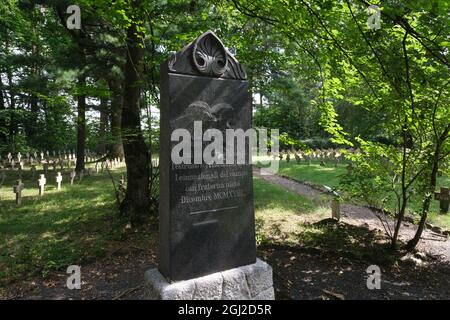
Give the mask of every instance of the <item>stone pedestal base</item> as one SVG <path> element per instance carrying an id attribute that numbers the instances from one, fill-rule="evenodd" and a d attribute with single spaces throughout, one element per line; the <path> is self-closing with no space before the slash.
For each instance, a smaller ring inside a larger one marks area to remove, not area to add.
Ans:
<path id="1" fill-rule="evenodd" d="M 156 269 L 148 270 L 145 274 L 145 286 L 146 298 L 152 300 L 274 300 L 274 294 L 272 268 L 266 263 L 258 259 L 255 264 L 240 267 L 193 279 L 172 283 L 168 283 L 162 274 Z"/>

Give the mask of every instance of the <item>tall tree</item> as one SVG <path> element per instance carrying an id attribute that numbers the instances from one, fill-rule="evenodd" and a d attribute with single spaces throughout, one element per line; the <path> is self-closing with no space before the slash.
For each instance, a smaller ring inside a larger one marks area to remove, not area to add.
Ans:
<path id="1" fill-rule="evenodd" d="M 122 215 L 129 217 L 132 222 L 137 223 L 143 220 L 150 210 L 149 182 L 149 156 L 148 149 L 145 143 L 141 127 L 141 112 L 139 103 L 141 91 L 144 54 L 143 42 L 144 34 L 142 31 L 142 20 L 135 20 L 139 16 L 139 10 L 142 10 L 140 0 L 131 0 L 129 10 L 130 16 L 135 17 L 131 22 L 127 30 L 127 61 L 125 66 L 124 95 L 123 111 L 121 125 L 124 151 L 127 168 L 127 190 L 125 198 L 120 207 Z"/>
<path id="2" fill-rule="evenodd" d="M 121 131 L 122 116 L 123 100 L 123 95 L 124 93 L 121 80 L 119 76 L 112 78 L 108 82 L 111 94 L 111 123 L 111 134 L 112 138 L 110 150 L 111 157 L 124 157 L 124 150 Z"/>

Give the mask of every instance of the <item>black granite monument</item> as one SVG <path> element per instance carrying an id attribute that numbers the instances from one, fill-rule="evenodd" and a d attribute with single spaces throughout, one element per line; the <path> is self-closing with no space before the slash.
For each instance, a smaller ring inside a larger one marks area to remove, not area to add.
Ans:
<path id="1" fill-rule="evenodd" d="M 226 140 L 225 129 L 250 129 L 252 122 L 252 107 L 244 69 L 223 45 L 212 31 L 205 33 L 161 65 L 160 201 L 160 220 L 158 270 L 170 281 L 185 280 L 222 271 L 256 262 L 256 253 L 252 177 L 252 170 L 248 153 L 244 164 L 217 163 L 208 164 L 195 157 L 194 121 L 201 121 L 203 132 L 209 129 L 217 129 L 223 133 L 224 154 L 226 151 L 225 144 L 233 142 Z M 188 163 L 175 164 L 171 159 L 172 150 L 180 141 L 172 141 L 172 133 L 177 129 L 185 129 L 193 135 L 191 154 Z M 202 152 L 209 142 L 201 142 Z"/>

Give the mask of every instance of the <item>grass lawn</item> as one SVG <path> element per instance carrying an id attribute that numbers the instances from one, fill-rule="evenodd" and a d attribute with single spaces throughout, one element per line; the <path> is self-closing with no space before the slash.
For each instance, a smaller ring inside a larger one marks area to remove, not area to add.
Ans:
<path id="1" fill-rule="evenodd" d="M 341 176 L 346 174 L 347 170 L 346 168 L 347 163 L 339 164 L 337 168 L 331 163 L 327 163 L 326 167 L 320 166 L 320 161 L 313 160 L 310 166 L 305 163 L 297 164 L 294 159 L 288 162 L 284 160 L 280 161 L 280 165 L 278 174 L 300 181 L 309 183 L 314 185 L 321 186 L 325 185 L 333 187 L 338 187 Z M 430 222 L 450 230 L 450 214 L 443 215 L 438 213 L 439 209 L 439 201 L 432 200 L 429 218 Z M 409 211 L 420 211 L 421 205 L 420 199 L 413 199 L 409 207 Z M 450 178 L 442 176 L 444 177 L 438 177 L 438 186 L 450 186 Z"/>
<path id="2" fill-rule="evenodd" d="M 12 191 L 12 187 L 17 176 L 10 175 L 0 189 L 0 284 L 27 274 L 39 273 L 45 276 L 50 270 L 65 268 L 70 265 L 92 260 L 104 255 L 115 247 L 126 235 L 126 231 L 117 218 L 117 208 L 111 180 L 106 173 L 100 174 L 90 177 L 84 177 L 81 183 L 77 179 L 72 187 L 69 182 L 69 172 L 65 173 L 61 191 L 57 191 L 55 185 L 55 174 L 49 172 L 47 179 L 46 194 L 40 199 L 38 195 L 37 183 L 32 180 L 30 172 L 25 172 L 23 180 L 25 185 L 22 207 L 15 206 L 15 195 Z M 116 180 L 120 178 L 121 170 L 111 171 Z"/>
<path id="3" fill-rule="evenodd" d="M 140 231 L 130 230 L 117 219 L 117 210 L 111 182 L 106 173 L 84 178 L 82 182 L 76 182 L 74 186 L 67 185 L 67 171 L 63 188 L 60 192 L 55 190 L 53 173 L 48 175 L 47 191 L 44 197 L 39 198 L 30 176 L 26 175 L 24 181 L 26 188 L 22 207 L 17 207 L 14 203 L 14 195 L 11 187 L 16 177 L 10 177 L 0 189 L 0 291 L 11 282 L 32 275 L 45 276 L 54 270 L 65 270 L 69 265 L 76 264 L 82 265 L 108 256 L 126 244 L 140 245 L 144 243 L 154 247 L 156 229 Z M 381 253 L 377 236 L 366 230 L 340 224 L 328 224 L 330 215 L 329 202 L 326 196 L 312 200 L 290 192 L 281 187 L 259 179 L 254 178 L 254 195 L 257 242 L 259 246 L 273 245 L 317 247 L 336 252 L 340 255 L 345 253 L 360 257 L 367 255 L 372 256 L 378 253 L 384 259 L 386 255 Z M 114 178 L 118 179 L 123 170 L 113 171 Z"/>
<path id="4" fill-rule="evenodd" d="M 312 184 L 321 186 L 326 185 L 332 187 L 338 187 L 340 179 L 340 176 L 346 174 L 347 170 L 347 162 L 341 163 L 336 167 L 331 163 L 327 163 L 327 166 L 325 167 L 320 166 L 320 161 L 315 160 L 311 161 L 311 165 L 303 164 L 298 164 L 294 161 L 287 162 L 284 160 L 280 162 L 279 174 L 295 179 L 295 180 L 307 182 Z"/>
<path id="5" fill-rule="evenodd" d="M 339 223 L 331 219 L 331 211 L 329 205 L 329 199 L 325 196 L 313 200 L 288 191 L 281 187 L 255 177 L 254 182 L 256 227 L 257 243 L 261 247 L 277 245 L 308 249 L 317 249 L 335 254 L 340 257 L 354 258 L 384 265 L 394 263 L 398 257 L 398 252 L 393 252 L 389 246 L 389 242 L 382 231 L 372 231 L 365 228 Z"/>
<path id="6" fill-rule="evenodd" d="M 106 173 L 85 177 L 81 183 L 77 179 L 74 185 L 70 187 L 68 176 L 69 172 L 65 172 L 62 190 L 58 192 L 55 187 L 55 176 L 53 172 L 47 175 L 46 194 L 39 199 L 36 185 L 29 172 L 25 171 L 23 179 L 26 188 L 23 193 L 23 206 L 17 207 L 14 202 L 15 196 L 11 189 L 17 176 L 10 174 L 0 190 L 0 287 L 29 275 L 40 275 L 45 276 L 53 270 L 64 270 L 70 265 L 87 263 L 106 256 L 121 246 L 124 241 L 128 241 L 130 233 L 136 234 L 127 228 L 117 217 L 118 211 L 111 181 Z M 295 244 L 299 241 L 296 239 L 306 220 L 319 220 L 330 215 L 327 198 L 313 201 L 287 191 L 280 187 L 255 178 L 254 185 L 256 218 L 257 222 L 257 242 L 261 244 L 286 239 Z M 149 241 L 148 232 L 139 237 L 140 232 L 129 241 Z M 111 171 L 117 181 L 123 170 Z"/>

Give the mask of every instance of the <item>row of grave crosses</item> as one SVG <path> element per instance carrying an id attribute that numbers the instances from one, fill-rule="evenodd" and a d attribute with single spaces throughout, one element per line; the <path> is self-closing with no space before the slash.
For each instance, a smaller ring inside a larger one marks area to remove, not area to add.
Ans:
<path id="1" fill-rule="evenodd" d="M 284 159 L 288 162 L 294 157 L 296 161 L 299 165 L 303 161 L 310 165 L 312 160 L 321 160 L 320 163 L 321 166 L 325 166 L 327 161 L 332 161 L 336 166 L 343 161 L 344 157 L 344 153 L 339 149 L 331 149 L 321 150 L 317 149 L 312 151 L 306 152 L 301 150 L 297 150 L 291 149 L 292 150 L 282 151 L 277 155 L 273 155 L 274 160 L 278 157 L 280 161 Z M 361 151 L 357 150 L 350 149 L 346 152 L 353 153 L 358 153 Z"/>
<path id="2" fill-rule="evenodd" d="M 25 186 L 21 179 L 18 179 L 15 186 L 13 187 L 13 191 L 16 195 L 16 204 L 21 206 L 22 200 L 22 191 L 24 190 Z M 70 173 L 70 185 L 73 185 L 77 175 L 81 182 L 86 173 L 89 177 L 91 175 L 91 171 L 89 167 L 87 170 L 80 171 L 78 175 L 74 169 Z M 40 174 L 37 183 L 39 192 L 39 196 L 43 196 L 45 192 L 45 187 L 47 184 L 47 179 L 45 174 Z M 57 172 L 55 179 L 56 185 L 56 190 L 59 191 L 61 190 L 61 185 L 63 181 L 63 176 L 61 172 Z M 123 175 L 119 184 L 119 191 L 121 195 L 124 194 L 125 186 L 125 181 Z M 3 180 L 5 179 L 5 174 L 3 171 L 1 177 L 0 175 L 0 179 Z M 118 165 L 117 161 L 113 161 L 114 165 Z M 110 165 L 107 160 L 105 167 Z M 103 168 L 103 162 L 102 165 Z"/>
<path id="3" fill-rule="evenodd" d="M 96 173 L 102 172 L 106 169 L 110 169 L 119 166 L 122 160 L 121 158 L 115 158 L 111 160 L 107 159 L 106 161 L 102 162 L 96 162 L 95 169 Z M 21 206 L 22 200 L 22 192 L 25 187 L 24 183 L 22 182 L 21 171 L 19 171 L 19 178 L 16 182 L 16 184 L 13 188 L 13 191 L 16 195 L 16 204 Z M 39 192 L 39 196 L 43 196 L 45 192 L 45 187 L 47 183 L 47 179 L 46 176 L 48 172 L 48 165 L 44 164 L 44 174 L 40 174 L 37 183 L 38 188 Z M 74 180 L 78 177 L 81 182 L 85 175 L 91 176 L 91 168 L 88 168 L 77 173 L 75 170 L 72 170 L 69 175 L 70 179 L 70 185 L 74 185 Z M 57 191 L 61 190 L 61 185 L 63 181 L 63 176 L 61 172 L 57 172 L 55 179 Z M 119 191 L 121 195 L 124 194 L 125 186 L 125 181 L 122 175 L 119 186 Z M 3 170 L 0 173 L 0 186 L 6 178 L 6 174 Z M 31 167 L 33 178 L 34 180 L 36 173 L 36 164 Z M 55 173 L 56 171 L 56 167 L 54 167 Z M 60 168 L 63 170 L 63 167 Z"/>
<path id="4" fill-rule="evenodd" d="M 17 205 L 21 205 L 22 201 L 22 192 L 25 188 L 25 186 L 21 179 L 20 179 L 16 181 L 16 185 L 13 187 L 13 191 L 16 195 L 16 203 Z M 45 174 L 40 174 L 38 181 L 37 179 L 37 184 L 39 192 L 39 196 L 44 196 L 45 192 L 45 187 L 47 184 L 47 180 L 45 176 Z M 58 172 L 55 178 L 56 186 L 56 190 L 59 191 L 61 190 L 61 186 L 63 179 L 63 175 L 59 172 Z M 70 172 L 71 185 L 73 185 L 73 182 L 76 175 L 75 171 Z"/>
<path id="5" fill-rule="evenodd" d="M 45 161 L 41 164 L 43 172 L 47 175 L 51 167 L 54 173 L 59 168 L 62 172 L 66 168 L 70 169 L 73 163 L 69 160 L 59 159 L 57 160 L 49 161 Z M 104 169 L 108 169 L 116 167 L 122 163 L 122 158 L 115 158 L 110 160 L 108 159 L 102 162 L 95 162 L 95 170 L 97 174 L 101 170 L 102 173 Z M 23 161 L 22 161 L 16 166 L 13 159 L 10 169 L 15 170 L 17 169 L 19 175 L 19 179 L 23 178 L 22 177 L 22 173 L 24 169 L 25 165 Z M 37 170 L 37 165 L 31 162 L 29 166 L 30 166 L 32 177 L 35 178 Z M 94 158 L 87 157 L 87 161 L 93 162 Z"/>
<path id="6" fill-rule="evenodd" d="M 55 173 L 58 167 L 63 171 L 66 166 L 69 170 L 72 165 L 76 165 L 76 157 L 69 156 L 65 158 L 58 158 L 51 160 L 44 160 L 39 163 L 42 167 L 45 174 L 49 174 L 48 173 L 50 165 Z M 21 178 L 21 174 L 24 169 L 25 163 L 24 161 L 20 161 L 17 165 L 14 159 L 8 165 L 3 166 L 6 168 L 19 171 L 19 178 Z M 111 160 L 107 160 L 101 165 L 107 167 L 116 166 L 123 161 L 121 158 L 115 158 Z M 37 166 L 32 157 L 28 162 L 34 177 L 36 170 Z M 88 156 L 86 156 L 85 162 L 91 163 L 95 161 L 95 158 Z M 103 166 L 102 169 L 103 172 Z"/>
<path id="7" fill-rule="evenodd" d="M 14 167 L 16 163 L 22 163 L 22 161 L 32 164 L 35 162 L 41 163 L 46 162 L 50 162 L 50 160 L 56 161 L 57 160 L 62 160 L 62 159 L 76 162 L 76 156 L 73 150 L 65 151 L 57 151 L 59 152 L 53 151 L 51 154 L 48 150 L 45 153 L 41 151 L 39 154 L 35 152 L 31 154 L 26 152 L 25 156 L 19 152 L 14 156 L 10 153 L 8 153 L 3 163 L 10 166 Z M 85 162 L 91 162 L 95 155 L 88 150 L 87 150 L 85 158 Z M 2 162 L 2 158 L 0 155 L 0 163 Z"/>

